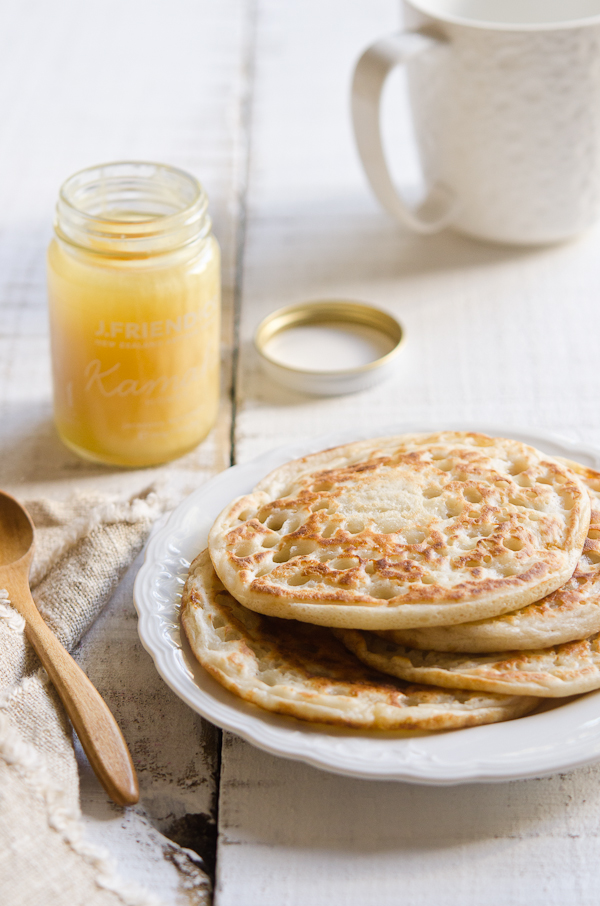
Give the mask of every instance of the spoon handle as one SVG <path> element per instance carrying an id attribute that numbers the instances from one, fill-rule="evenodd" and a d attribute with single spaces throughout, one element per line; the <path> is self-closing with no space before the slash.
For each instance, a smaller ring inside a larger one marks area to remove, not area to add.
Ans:
<path id="1" fill-rule="evenodd" d="M 92 683 L 45 623 L 31 599 L 32 611 L 27 606 L 26 621 L 26 634 L 50 678 L 67 712 L 92 768 L 109 797 L 116 803 L 124 806 L 136 803 L 139 798 L 138 781 L 128 748 L 114 717 L 103 699 Z"/>

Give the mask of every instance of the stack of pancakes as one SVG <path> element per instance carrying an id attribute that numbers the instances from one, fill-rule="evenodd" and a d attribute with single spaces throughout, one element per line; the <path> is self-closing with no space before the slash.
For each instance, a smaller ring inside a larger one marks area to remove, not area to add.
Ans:
<path id="1" fill-rule="evenodd" d="M 250 494 L 233 501 L 216 520 L 209 537 L 209 547 L 193 561 L 183 595 L 182 622 L 196 658 L 226 688 L 261 707 L 310 721 L 383 729 L 448 729 L 498 721 L 527 714 L 545 698 L 565 697 L 600 688 L 600 473 L 575 463 L 556 459 L 520 442 L 471 433 L 445 432 L 382 438 L 342 446 L 291 462 L 271 473 Z"/>

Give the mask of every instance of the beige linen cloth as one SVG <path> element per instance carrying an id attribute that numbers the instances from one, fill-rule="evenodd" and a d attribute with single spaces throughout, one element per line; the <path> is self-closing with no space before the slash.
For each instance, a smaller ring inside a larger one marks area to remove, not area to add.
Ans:
<path id="1" fill-rule="evenodd" d="M 119 883 L 103 854 L 85 843 L 80 822 L 78 775 L 69 722 L 61 704 L 24 635 L 24 621 L 9 605 L 6 590 L 0 590 L 0 902 L 5 906 L 153 906 L 158 901 L 148 892 Z M 59 502 L 47 500 L 24 501 L 36 525 L 36 551 L 31 577 L 34 598 L 47 623 L 67 648 L 72 648 L 100 613 L 123 573 L 140 550 L 164 503 L 155 492 L 151 491 L 124 503 L 113 498 L 86 495 Z"/>

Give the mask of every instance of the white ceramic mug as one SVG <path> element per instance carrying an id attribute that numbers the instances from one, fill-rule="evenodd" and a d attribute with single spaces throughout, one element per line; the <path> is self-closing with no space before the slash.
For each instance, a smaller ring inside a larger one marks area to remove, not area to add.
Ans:
<path id="1" fill-rule="evenodd" d="M 433 233 L 449 225 L 462 232 L 493 241 L 521 244 L 554 242 L 574 236 L 600 218 L 600 0 L 404 0 L 406 31 L 374 43 L 361 57 L 355 71 L 353 87 L 353 117 L 356 140 L 366 174 L 378 199 L 388 211 L 417 232 Z M 379 125 L 380 94 L 389 72 L 398 64 L 406 64 L 413 121 L 427 191 L 423 202 L 412 207 L 394 188 L 385 159 Z"/>

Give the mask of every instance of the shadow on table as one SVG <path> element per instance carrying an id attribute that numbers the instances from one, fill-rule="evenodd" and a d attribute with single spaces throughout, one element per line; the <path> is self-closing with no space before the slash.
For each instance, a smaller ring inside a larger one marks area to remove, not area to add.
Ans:
<path id="1" fill-rule="evenodd" d="M 298 202 L 293 206 L 273 205 L 249 222 L 245 256 L 243 295 L 243 331 L 246 341 L 239 353 L 243 376 L 241 396 L 275 406 L 301 406 L 312 398 L 286 389 L 261 376 L 258 358 L 252 346 L 251 335 L 261 319 L 277 308 L 302 301 L 324 299 L 355 299 L 372 303 L 397 315 L 406 325 L 408 335 L 415 323 L 421 331 L 429 328 L 428 318 L 439 319 L 454 309 L 458 317 L 476 314 L 485 325 L 495 320 L 505 325 L 521 314 L 525 297 L 518 290 L 531 284 L 531 271 L 547 266 L 547 281 L 562 267 L 562 260 L 580 256 L 588 243 L 598 243 L 598 231 L 591 231 L 577 241 L 552 246 L 526 247 L 503 246 L 478 241 L 448 230 L 432 236 L 421 236 L 402 228 L 363 196 L 341 198 L 326 197 Z M 470 273 L 468 293 L 462 275 Z"/>
<path id="2" fill-rule="evenodd" d="M 600 800 L 600 784 L 588 774 L 598 775 L 599 767 L 585 768 L 565 775 L 522 781 L 440 787 L 350 779 L 328 774 L 308 766 L 279 759 L 258 751 L 232 736 L 227 736 L 221 788 L 222 807 L 227 815 L 230 801 L 235 804 L 236 825 L 243 828 L 245 838 L 259 845 L 351 852 L 363 854 L 391 851 L 440 850 L 478 842 L 564 834 L 572 811 L 582 820 L 581 803 L 587 799 L 587 808 L 594 815 Z M 223 829 L 234 839 L 236 830 Z M 238 795 L 241 788 L 247 790 L 243 796 Z M 562 827 L 554 826 L 558 818 Z"/>
<path id="3" fill-rule="evenodd" d="M 26 485 L 36 485 L 35 494 L 45 484 L 52 485 L 51 496 L 61 496 L 61 486 L 71 489 L 75 480 L 79 489 L 103 490 L 107 493 L 124 491 L 129 494 L 138 491 L 152 481 L 160 479 L 163 485 L 175 472 L 181 477 L 179 493 L 187 493 L 212 474 L 229 466 L 229 438 L 230 426 L 227 400 L 223 399 L 220 418 L 206 440 L 178 459 L 155 466 L 131 468 L 99 464 L 80 458 L 62 443 L 56 431 L 51 415 L 51 407 L 47 400 L 22 405 L 16 402 L 2 405 L 0 420 L 0 487 L 20 493 L 31 493 Z"/>
<path id="4" fill-rule="evenodd" d="M 57 434 L 46 402 L 30 403 L 25 407 L 17 403 L 3 407 L 2 419 L 4 440 L 0 448 L 0 457 L 2 482 L 5 486 L 30 482 L 59 481 L 69 479 L 102 476 L 109 474 L 111 470 L 98 464 L 86 461 L 78 457 L 62 444 Z"/>
<path id="5" fill-rule="evenodd" d="M 133 603 L 133 583 L 144 556 L 140 554 L 121 581 L 110 601 L 75 649 L 75 657 L 107 702 L 122 729 L 138 773 L 141 795 L 139 804 L 124 811 L 108 801 L 79 746 L 76 747 L 80 770 L 82 812 L 92 823 L 89 828 L 97 843 L 112 842 L 112 853 L 122 851 L 123 861 L 130 856 L 135 860 L 141 846 L 145 852 L 144 858 L 161 862 L 170 860 L 193 880 L 194 865 L 184 853 L 174 853 L 171 840 L 202 858 L 202 866 L 214 880 L 216 840 L 216 776 L 218 768 L 220 733 L 176 696 L 159 675 L 149 654 L 144 649 L 137 634 L 137 618 Z"/>
<path id="6" fill-rule="evenodd" d="M 283 206 L 273 205 L 250 222 L 246 251 L 245 278 L 246 295 L 253 296 L 255 291 L 263 298 L 273 298 L 273 308 L 311 292 L 311 287 L 321 293 L 325 287 L 345 286 L 363 281 L 383 281 L 435 272 L 500 265 L 506 262 L 556 254 L 558 250 L 570 248 L 573 243 L 550 246 L 511 246 L 476 240 L 448 229 L 430 236 L 418 235 L 398 224 L 363 195 L 339 197 L 321 197 Z M 580 242 L 586 242 L 592 234 L 588 233 Z M 277 303 L 277 295 L 286 297 Z"/>

